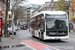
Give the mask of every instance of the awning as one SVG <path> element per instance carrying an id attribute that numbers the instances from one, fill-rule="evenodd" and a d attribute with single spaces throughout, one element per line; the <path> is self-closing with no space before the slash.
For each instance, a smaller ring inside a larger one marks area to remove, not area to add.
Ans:
<path id="1" fill-rule="evenodd" d="M 71 20 L 75 19 L 75 17 L 72 17 Z"/>

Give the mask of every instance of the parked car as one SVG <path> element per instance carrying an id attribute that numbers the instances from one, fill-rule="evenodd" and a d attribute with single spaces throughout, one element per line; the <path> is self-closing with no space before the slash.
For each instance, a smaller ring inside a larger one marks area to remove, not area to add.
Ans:
<path id="1" fill-rule="evenodd" d="M 12 26 L 10 27 L 8 27 L 8 31 L 11 36 L 13 32 L 14 34 L 15 36 L 16 34 L 16 30 L 18 29 L 14 26 L 13 25 L 13 29 L 12 31 Z"/>

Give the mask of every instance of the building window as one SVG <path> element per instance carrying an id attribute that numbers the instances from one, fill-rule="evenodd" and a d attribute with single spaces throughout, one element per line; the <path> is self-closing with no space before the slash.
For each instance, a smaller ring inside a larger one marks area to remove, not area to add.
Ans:
<path id="1" fill-rule="evenodd" d="M 47 6 L 51 5 L 50 4 L 50 3 L 51 2 L 47 3 Z"/>
<path id="2" fill-rule="evenodd" d="M 53 11 L 53 9 L 50 10 Z"/>
<path id="3" fill-rule="evenodd" d="M 54 7 L 54 3 L 51 3 L 51 7 Z"/>

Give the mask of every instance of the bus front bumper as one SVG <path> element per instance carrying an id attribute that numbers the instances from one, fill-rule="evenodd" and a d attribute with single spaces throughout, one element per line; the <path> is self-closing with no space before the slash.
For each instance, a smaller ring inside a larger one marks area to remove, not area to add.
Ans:
<path id="1" fill-rule="evenodd" d="M 61 40 L 68 40 L 69 38 L 69 36 L 61 36 L 59 37 L 58 35 L 58 37 L 46 36 L 45 36 L 44 40 L 50 40 L 48 39 L 56 40 L 60 39 Z"/>

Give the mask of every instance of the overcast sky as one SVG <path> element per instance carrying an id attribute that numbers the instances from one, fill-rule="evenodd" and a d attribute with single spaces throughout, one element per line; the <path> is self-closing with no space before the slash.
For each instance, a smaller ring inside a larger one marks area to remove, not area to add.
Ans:
<path id="1" fill-rule="evenodd" d="M 52 0 L 29 0 L 30 3 L 39 4 L 39 5 L 43 4 L 48 1 L 50 2 Z M 58 0 L 53 0 L 56 1 Z"/>
<path id="2" fill-rule="evenodd" d="M 25 4 L 20 4 L 24 6 L 24 5 L 31 4 L 39 4 L 37 5 L 45 4 L 45 2 L 50 2 L 52 0 L 28 0 L 28 2 L 22 2 Z M 58 0 L 53 0 L 56 1 Z"/>

